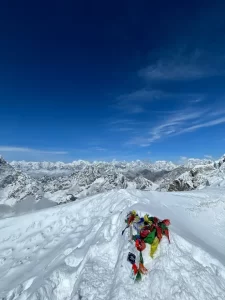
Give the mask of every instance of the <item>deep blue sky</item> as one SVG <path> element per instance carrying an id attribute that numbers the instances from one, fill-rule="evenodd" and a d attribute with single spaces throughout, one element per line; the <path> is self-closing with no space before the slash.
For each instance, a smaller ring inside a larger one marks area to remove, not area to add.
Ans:
<path id="1" fill-rule="evenodd" d="M 110 1 L 22 1 L 2 1 L 0 7 L 0 152 L 6 159 L 45 160 L 56 160 L 69 161 L 77 159 L 99 160 L 126 159 L 170 159 L 176 161 L 182 156 L 190 157 L 221 156 L 225 150 L 225 1 L 219 1 Z"/>

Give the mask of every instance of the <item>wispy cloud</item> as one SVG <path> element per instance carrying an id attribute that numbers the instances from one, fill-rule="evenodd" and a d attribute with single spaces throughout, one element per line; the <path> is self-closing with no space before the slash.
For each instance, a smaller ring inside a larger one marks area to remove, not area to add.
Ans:
<path id="1" fill-rule="evenodd" d="M 219 108 L 221 109 L 217 109 L 216 111 L 212 111 L 208 114 L 212 117 L 215 117 L 223 115 L 225 116 L 225 109 L 223 108 Z"/>
<path id="2" fill-rule="evenodd" d="M 139 120 L 131 119 L 118 119 L 116 120 L 111 121 L 105 125 L 108 126 L 109 126 L 109 130 L 113 132 L 123 133 L 132 134 L 137 133 L 139 128 L 143 128 L 143 126 L 146 126 L 150 123 L 148 122 Z"/>
<path id="3" fill-rule="evenodd" d="M 180 160 L 182 161 L 186 161 L 188 158 L 185 156 L 180 156 Z"/>
<path id="4" fill-rule="evenodd" d="M 191 100 L 190 99 L 190 103 L 196 104 L 204 101 L 204 99 L 205 99 L 203 95 L 202 95 L 198 97 L 195 98 L 197 99 Z"/>
<path id="5" fill-rule="evenodd" d="M 153 143 L 162 139 L 183 134 L 191 132 L 198 130 L 202 128 L 210 127 L 225 123 L 225 117 L 217 118 L 216 117 L 212 118 L 212 117 L 208 110 L 202 110 L 196 111 L 187 110 L 181 111 L 177 111 L 159 124 L 146 132 L 145 136 L 136 136 L 129 140 L 126 144 L 130 144 L 137 145 L 141 147 L 148 147 Z M 197 121 L 198 125 L 192 125 L 196 123 Z"/>
<path id="6" fill-rule="evenodd" d="M 147 122 L 145 121 L 139 121 L 141 120 L 137 121 L 136 119 L 115 119 L 117 120 L 110 121 L 110 122 L 106 124 L 112 126 L 117 126 L 121 127 L 123 126 L 130 127 L 140 125 L 147 124 Z"/>
<path id="7" fill-rule="evenodd" d="M 224 57 L 210 57 L 204 53 L 200 51 L 195 51 L 194 53 L 186 55 L 184 54 L 179 54 L 170 58 L 160 58 L 157 62 L 150 65 L 142 69 L 138 72 L 139 76 L 143 77 L 148 80 L 175 80 L 179 81 L 184 80 L 195 80 L 210 77 L 217 76 L 225 74 L 224 70 L 221 65 L 221 59 L 224 64 Z"/>
<path id="8" fill-rule="evenodd" d="M 28 148 L 24 147 L 20 147 L 6 146 L 0 146 L 0 151 L 5 152 L 21 152 L 34 153 L 51 154 L 61 155 L 68 154 L 68 152 L 66 151 L 49 151 L 37 149 Z"/>
<path id="9" fill-rule="evenodd" d="M 132 131 L 135 129 L 132 127 L 119 127 L 115 128 L 110 129 L 113 131 L 124 132 Z"/>
<path id="10" fill-rule="evenodd" d="M 159 91 L 160 90 L 140 89 L 142 90 L 137 90 L 133 92 L 121 95 L 117 97 L 116 108 L 122 110 L 127 113 L 134 114 L 141 113 L 146 111 L 143 104 L 146 102 L 149 102 L 157 100 L 163 97 L 163 92 Z"/>
<path id="11" fill-rule="evenodd" d="M 198 67 L 198 66 L 193 65 L 189 65 L 182 63 L 174 62 L 168 62 L 158 61 L 158 63 L 151 65 L 146 68 L 139 71 L 139 75 L 146 78 L 146 79 L 153 80 L 182 80 L 199 79 L 218 74 L 216 72 L 208 69 L 203 69 Z"/>
<path id="12" fill-rule="evenodd" d="M 141 104 L 130 103 L 126 101 L 122 100 L 117 103 L 116 108 L 122 110 L 126 113 L 131 114 L 137 114 L 141 113 L 145 111 L 143 107 L 143 106 L 139 105 Z"/>
<path id="13" fill-rule="evenodd" d="M 131 93 L 120 95 L 117 99 L 117 103 L 115 107 L 116 108 L 125 112 L 129 114 L 134 114 L 146 112 L 149 112 L 149 105 L 160 101 L 163 102 L 163 101 L 172 102 L 177 101 L 186 103 L 197 104 L 205 99 L 204 95 L 200 93 L 186 93 L 164 92 L 160 90 L 146 89 L 140 89 L 142 90 L 137 90 Z M 165 111 L 161 111 L 161 113 L 165 113 Z"/>
<path id="14" fill-rule="evenodd" d="M 126 124 L 130 124 L 128 125 L 133 124 L 131 125 L 135 124 L 135 121 L 131 119 L 115 119 L 117 120 L 110 121 L 110 125 L 115 125 Z"/>
<path id="15" fill-rule="evenodd" d="M 204 155 L 204 157 L 208 159 L 212 159 L 214 157 L 211 155 Z"/>
<path id="16" fill-rule="evenodd" d="M 186 163 L 187 163 L 188 159 L 188 157 L 184 156 L 180 156 L 177 162 L 178 164 L 182 164 L 182 165 Z"/>
<path id="17" fill-rule="evenodd" d="M 92 147 L 91 150 L 100 151 L 106 151 L 107 149 L 102 147 L 96 146 L 97 147 Z"/>
<path id="18" fill-rule="evenodd" d="M 177 134 L 181 131 L 183 126 L 185 126 L 186 123 L 196 119 L 202 116 L 205 112 L 205 111 L 192 112 L 184 111 L 177 111 L 174 115 L 169 118 L 163 123 L 157 126 L 150 130 L 149 135 L 150 133 L 150 136 L 148 140 L 148 144 L 150 144 L 155 141 L 159 140 L 165 137 Z"/>
<path id="19" fill-rule="evenodd" d="M 159 90 L 145 89 L 140 89 L 142 90 L 137 90 L 131 93 L 120 95 L 118 98 L 118 100 L 123 101 L 135 102 L 138 101 L 149 101 L 156 100 L 162 97 L 163 96 L 163 92 Z"/>
<path id="20" fill-rule="evenodd" d="M 191 126 L 182 130 L 180 133 L 191 132 L 192 132 L 198 129 L 202 128 L 209 127 L 225 123 L 225 117 L 217 119 L 202 123 L 197 125 Z"/>

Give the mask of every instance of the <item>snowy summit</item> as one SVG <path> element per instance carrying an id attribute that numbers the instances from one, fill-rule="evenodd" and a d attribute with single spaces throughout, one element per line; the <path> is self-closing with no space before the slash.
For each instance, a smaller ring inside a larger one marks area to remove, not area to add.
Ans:
<path id="1" fill-rule="evenodd" d="M 37 168 L 37 163 L 14 162 L 9 165 L 2 157 L 0 164 L 1 209 L 0 232 L 0 272 L 1 276 L 0 289 L 0 298 L 6 300 L 43 299 L 109 299 L 138 299 L 147 297 L 162 299 L 199 299 L 204 300 L 223 299 L 225 295 L 225 258 L 224 254 L 225 242 L 223 231 L 225 224 L 224 212 L 225 208 L 225 167 L 225 161 L 223 156 L 220 160 L 200 165 L 175 165 L 171 168 L 165 163 L 156 163 L 157 167 L 153 165 L 140 162 L 136 163 L 109 163 L 99 162 L 91 163 L 81 162 L 69 164 L 59 164 L 43 163 Z M 148 249 L 143 252 L 144 265 L 148 270 L 140 282 L 135 283 L 131 275 L 131 265 L 127 260 L 128 252 L 138 257 L 135 243 L 131 243 L 129 230 L 121 234 L 126 225 L 126 216 L 131 211 L 136 211 L 140 215 L 154 216 L 162 220 L 166 218 L 172 223 L 169 227 L 170 241 L 164 236 L 158 246 L 154 257 L 149 256 L 151 245 L 146 244 Z M 174 185 L 174 192 L 161 192 L 161 187 L 171 190 Z M 151 176 L 153 182 L 146 178 Z"/>

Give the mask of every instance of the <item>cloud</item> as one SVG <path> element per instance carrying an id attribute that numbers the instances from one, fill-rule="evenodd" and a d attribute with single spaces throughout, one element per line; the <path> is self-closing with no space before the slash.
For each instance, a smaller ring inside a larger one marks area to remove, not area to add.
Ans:
<path id="1" fill-rule="evenodd" d="M 97 147 L 93 147 L 90 149 L 97 151 L 105 151 L 108 149 L 100 147 L 96 146 Z"/>
<path id="2" fill-rule="evenodd" d="M 115 107 L 118 109 L 125 111 L 126 113 L 135 114 L 141 113 L 146 111 L 143 105 L 145 102 L 149 102 L 153 101 L 158 100 L 164 95 L 162 91 L 157 90 L 141 89 L 142 90 L 137 90 L 133 92 L 121 95 L 117 97 L 117 103 Z"/>
<path id="3" fill-rule="evenodd" d="M 184 156 L 180 156 L 180 160 L 182 161 L 186 161 L 188 158 Z"/>
<path id="4" fill-rule="evenodd" d="M 197 66 L 191 65 L 187 65 L 183 63 L 170 62 L 166 62 L 160 61 L 159 62 L 153 65 L 151 65 L 144 69 L 139 72 L 139 75 L 149 80 L 194 80 L 204 78 L 209 76 L 216 75 L 216 72 L 210 72 L 209 70 L 205 69 L 198 68 Z"/>
<path id="5" fill-rule="evenodd" d="M 141 147 L 147 147 L 157 141 L 162 140 L 162 139 L 179 135 L 191 132 L 193 132 L 202 128 L 210 127 L 225 123 L 225 117 L 217 118 L 212 119 L 212 115 L 208 112 L 210 111 L 205 109 L 206 110 L 200 109 L 202 110 L 196 111 L 190 110 L 176 111 L 171 115 L 156 126 L 152 128 L 146 132 L 145 136 L 138 136 L 134 137 L 127 142 L 126 145 L 137 145 Z"/>
<path id="6" fill-rule="evenodd" d="M 110 125 L 115 125 L 126 124 L 127 126 L 127 124 L 131 125 L 129 124 L 134 125 L 135 123 L 135 121 L 130 119 L 116 119 L 118 120 L 114 120 L 110 122 Z"/>
<path id="7" fill-rule="evenodd" d="M 117 99 L 120 101 L 130 101 L 128 102 L 137 101 L 149 101 L 156 100 L 162 97 L 164 93 L 158 90 L 154 90 L 142 89 L 141 90 L 137 90 L 131 93 L 124 94 L 119 96 Z"/>
<path id="8" fill-rule="evenodd" d="M 125 126 L 128 127 L 134 127 L 132 126 L 136 127 L 137 125 L 141 125 L 148 124 L 148 122 L 146 121 L 142 121 L 138 120 L 138 121 L 135 119 L 116 119 L 118 120 L 114 120 L 106 124 L 111 126 L 113 125 L 118 126 L 118 128 Z"/>
<path id="9" fill-rule="evenodd" d="M 206 122 L 196 125 L 186 128 L 181 131 L 181 133 L 190 132 L 192 132 L 198 129 L 202 128 L 209 127 L 225 123 L 225 117 L 224 117 L 210 121 Z"/>
<path id="10" fill-rule="evenodd" d="M 131 127 L 119 127 L 117 128 L 113 128 L 110 130 L 114 131 L 123 132 L 133 131 L 135 129 Z"/>
<path id="11" fill-rule="evenodd" d="M 160 58 L 157 62 L 150 65 L 142 69 L 138 73 L 138 75 L 148 80 L 160 81 L 164 80 L 171 81 L 175 80 L 177 81 L 196 80 L 210 77 L 223 75 L 225 74 L 222 65 L 224 62 L 224 57 L 219 56 L 215 57 L 212 57 L 208 54 L 201 51 L 196 51 L 191 54 L 178 53 L 177 55 L 169 58 Z"/>
<path id="12" fill-rule="evenodd" d="M 66 151 L 48 151 L 36 149 L 28 148 L 24 147 L 20 147 L 4 146 L 0 146 L 0 151 L 5 152 L 21 152 L 34 153 L 51 154 L 61 155 L 68 154 L 68 152 Z"/>
<path id="13" fill-rule="evenodd" d="M 144 126 L 148 126 L 149 125 L 149 121 L 144 120 L 146 121 L 131 119 L 119 119 L 111 121 L 105 125 L 108 127 L 109 127 L 109 131 L 114 132 L 122 133 L 131 135 L 132 134 L 138 133 Z"/>
<path id="14" fill-rule="evenodd" d="M 161 139 L 161 138 L 177 134 L 186 123 L 192 120 L 194 120 L 200 117 L 204 114 L 204 110 L 196 112 L 180 111 L 175 112 L 174 114 L 163 123 L 155 127 L 149 131 L 150 136 L 147 140 L 146 146 L 148 143 L 149 145 L 154 142 Z"/>
<path id="15" fill-rule="evenodd" d="M 142 106 L 138 104 L 130 103 L 126 101 L 122 100 L 124 101 L 120 101 L 117 105 L 116 108 L 122 110 L 126 113 L 131 114 L 136 114 L 141 113 L 145 111 L 143 107 Z"/>
<path id="16" fill-rule="evenodd" d="M 204 155 L 204 157 L 208 159 L 212 159 L 214 157 L 211 155 Z"/>
<path id="17" fill-rule="evenodd" d="M 177 163 L 182 165 L 187 163 L 188 161 L 188 157 L 184 156 L 180 156 L 177 162 Z"/>
<path id="18" fill-rule="evenodd" d="M 171 103 L 175 101 L 189 103 L 193 105 L 197 105 L 205 100 L 207 96 L 201 93 L 196 93 L 178 92 L 165 91 L 165 86 L 159 87 L 159 83 L 163 83 L 160 81 L 185 81 L 209 78 L 215 76 L 225 76 L 225 56 L 219 55 L 215 57 L 210 54 L 203 51 L 196 50 L 191 53 L 186 53 L 182 50 L 175 55 L 169 56 L 163 56 L 161 58 L 142 69 L 137 72 L 138 76 L 147 80 L 145 87 L 131 92 L 123 94 L 117 97 L 114 108 L 121 110 L 128 114 L 140 114 L 149 112 L 149 103 L 159 101 L 171 101 Z M 149 83 L 151 84 L 151 88 L 149 87 Z"/>
<path id="19" fill-rule="evenodd" d="M 224 115 L 225 115 L 225 111 L 224 108 L 221 108 L 215 111 L 210 112 L 210 114 L 209 115 L 213 117 Z"/>
<path id="20" fill-rule="evenodd" d="M 164 92 L 160 90 L 146 89 L 140 89 L 142 90 L 137 90 L 130 93 L 124 94 L 117 97 L 117 105 L 113 108 L 116 108 L 130 114 L 134 114 L 146 112 L 149 112 L 149 104 L 161 101 L 163 104 L 163 101 L 171 101 L 171 103 L 175 101 L 186 103 L 188 102 L 192 104 L 197 104 L 205 99 L 205 95 L 198 93 L 184 93 L 178 92 L 180 93 L 170 92 Z M 165 111 L 157 111 L 161 113 L 165 113 Z"/>
<path id="21" fill-rule="evenodd" d="M 134 134 L 135 130 L 136 132 L 137 126 L 143 125 L 144 122 L 136 121 L 138 120 L 124 119 L 120 119 L 112 121 L 108 123 L 107 122 L 107 126 L 110 126 L 109 130 L 115 132 L 125 132 L 129 133 L 133 132 Z"/>
<path id="22" fill-rule="evenodd" d="M 203 96 L 199 96 L 199 98 L 197 97 L 196 99 L 192 100 L 190 100 L 190 103 L 196 104 L 197 103 L 203 102 L 205 98 Z"/>

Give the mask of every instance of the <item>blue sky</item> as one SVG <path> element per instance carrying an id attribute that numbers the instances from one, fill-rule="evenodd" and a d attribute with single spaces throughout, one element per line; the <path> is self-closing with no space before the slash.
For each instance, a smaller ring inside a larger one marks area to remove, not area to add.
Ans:
<path id="1" fill-rule="evenodd" d="M 128 1 L 25 1 L 6 1 L 0 4 L 0 128 L 0 152 L 7 160 L 53 160 L 71 161 L 77 159 L 102 160 L 165 159 L 177 161 L 182 157 L 220 157 L 225 151 L 225 20 L 224 15 L 225 5 L 223 1 Z"/>

